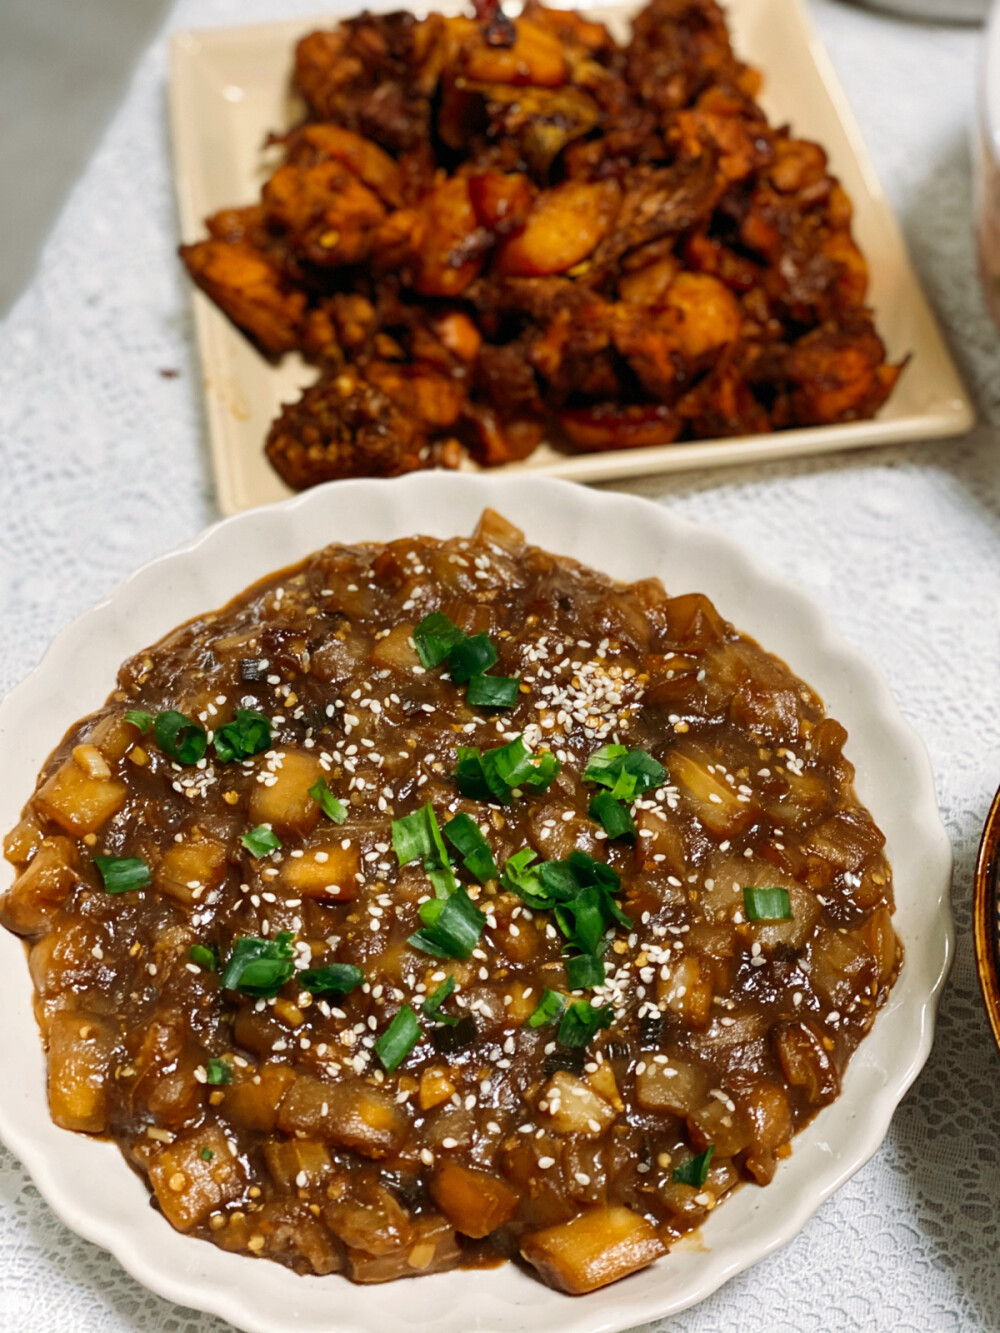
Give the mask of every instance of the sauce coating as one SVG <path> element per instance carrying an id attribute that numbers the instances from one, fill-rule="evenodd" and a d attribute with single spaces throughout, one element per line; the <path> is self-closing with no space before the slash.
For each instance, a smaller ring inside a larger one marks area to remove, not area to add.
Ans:
<path id="1" fill-rule="evenodd" d="M 839 1092 L 841 1073 L 889 992 L 901 962 L 883 837 L 854 794 L 843 730 L 812 691 L 695 593 L 670 598 L 656 578 L 626 586 L 525 543 L 518 529 L 486 510 L 474 538 L 326 548 L 173 633 L 124 664 L 109 702 L 66 734 L 4 849 L 20 875 L 0 903 L 0 921 L 27 940 L 38 1018 L 48 1050 L 50 1113 L 64 1128 L 113 1137 L 177 1229 L 308 1272 L 375 1282 L 521 1255 L 547 1283 L 580 1294 L 645 1266 L 701 1222 L 740 1180 L 769 1183 L 795 1132 Z M 499 659 L 485 674 L 517 681 L 511 708 L 474 705 L 456 654 L 428 667 L 427 623 Z M 461 769 L 521 740 L 528 751 L 513 785 L 477 795 Z M 458 906 L 470 935 L 459 944 L 444 928 Z M 626 754 L 648 777 L 616 785 Z"/>

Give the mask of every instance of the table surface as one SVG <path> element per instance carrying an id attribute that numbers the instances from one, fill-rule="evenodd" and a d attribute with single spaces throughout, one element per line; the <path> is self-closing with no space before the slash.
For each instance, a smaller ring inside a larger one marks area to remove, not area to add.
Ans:
<path id="1" fill-rule="evenodd" d="M 976 984 L 971 929 L 972 869 L 979 832 L 1000 773 L 1000 339 L 984 313 L 973 254 L 970 150 L 979 39 L 975 30 L 912 24 L 829 0 L 812 0 L 813 11 L 906 233 L 912 254 L 978 407 L 981 424 L 965 440 L 632 483 L 626 487 L 734 534 L 771 566 L 792 576 L 826 607 L 844 635 L 874 658 L 932 754 L 943 817 L 954 848 L 958 947 L 931 1059 L 895 1117 L 881 1152 L 817 1213 L 792 1244 L 663 1327 L 674 1333 L 842 1333 L 846 1332 L 995 1333 L 1000 1326 L 1000 1061 L 990 1042 Z M 53 634 L 136 566 L 190 537 L 216 518 L 187 293 L 178 262 L 165 121 L 166 32 L 316 12 L 318 0 L 181 0 L 136 70 L 128 93 L 44 251 L 37 278 L 0 328 L 0 457 L 4 463 L 0 551 L 0 690 L 7 690 L 35 664 Z M 225 1333 L 223 1322 L 174 1306 L 139 1287 L 111 1257 L 73 1235 L 52 1214 L 13 1157 L 0 1148 L 0 1329 L 34 1333 Z"/>

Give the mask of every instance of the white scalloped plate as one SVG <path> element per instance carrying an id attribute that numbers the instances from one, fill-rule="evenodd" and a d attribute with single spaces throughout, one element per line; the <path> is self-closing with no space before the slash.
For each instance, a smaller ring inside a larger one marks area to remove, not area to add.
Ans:
<path id="1" fill-rule="evenodd" d="M 327 543 L 389 539 L 418 532 L 441 537 L 470 532 L 483 505 L 494 505 L 526 530 L 529 539 L 626 580 L 657 574 L 672 592 L 704 590 L 740 628 L 752 634 L 820 692 L 830 712 L 847 726 L 859 793 L 885 832 L 896 881 L 898 929 L 907 952 L 900 980 L 845 1076 L 842 1096 L 802 1133 L 767 1191 L 747 1185 L 713 1215 L 701 1232 L 702 1246 L 681 1246 L 652 1268 L 584 1298 L 569 1298 L 544 1287 L 511 1265 L 365 1289 L 336 1276 L 303 1279 L 275 1264 L 227 1253 L 175 1232 L 149 1204 L 146 1190 L 113 1146 L 55 1128 L 46 1109 L 44 1063 L 21 944 L 0 931 L 0 1070 L 0 1133 L 60 1217 L 78 1233 L 111 1251 L 131 1274 L 164 1297 L 221 1316 L 249 1333 L 356 1333 L 404 1327 L 438 1333 L 611 1333 L 689 1306 L 794 1236 L 817 1207 L 877 1150 L 897 1105 L 930 1052 L 936 1005 L 952 951 L 953 931 L 949 905 L 950 847 L 940 822 L 929 761 L 921 742 L 903 719 L 875 667 L 840 639 L 821 611 L 800 591 L 763 570 L 729 537 L 691 524 L 651 502 L 544 479 L 417 474 L 399 481 L 332 483 L 292 500 L 225 520 L 183 548 L 142 568 L 60 634 L 36 670 L 0 704 L 0 751 L 5 755 L 0 827 L 11 827 L 45 757 L 74 719 L 99 706 L 113 687 L 118 663 L 180 622 L 228 600 L 247 584 Z M 5 865 L 0 890 L 12 878 Z"/>

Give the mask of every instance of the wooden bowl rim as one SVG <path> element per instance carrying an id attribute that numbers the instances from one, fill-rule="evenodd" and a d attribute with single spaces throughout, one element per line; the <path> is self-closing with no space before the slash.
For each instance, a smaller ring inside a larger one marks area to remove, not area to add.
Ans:
<path id="1" fill-rule="evenodd" d="M 974 910 L 974 935 L 978 980 L 995 1042 L 1000 1050 L 1000 918 L 998 914 L 998 880 L 1000 876 L 1000 789 L 997 790 L 990 806 L 979 847 L 975 871 Z"/>

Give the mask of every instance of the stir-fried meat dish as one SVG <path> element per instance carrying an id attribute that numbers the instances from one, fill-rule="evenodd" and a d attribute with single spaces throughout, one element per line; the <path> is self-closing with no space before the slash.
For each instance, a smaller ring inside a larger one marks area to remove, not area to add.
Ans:
<path id="1" fill-rule="evenodd" d="M 654 0 L 637 15 L 629 45 L 617 45 L 604 25 L 530 1 L 514 21 L 497 10 L 470 17 L 365 15 L 305 37 L 296 48 L 293 81 L 308 109 L 305 121 L 278 139 L 284 158 L 252 206 L 224 209 L 207 220 L 209 238 L 180 249 L 194 282 L 270 357 L 300 349 L 320 375 L 273 423 L 265 447 L 275 468 L 292 488 L 354 475 L 394 475 L 424 466 L 458 466 L 467 457 L 487 467 L 527 457 L 545 435 L 577 451 L 619 449 L 870 418 L 886 400 L 902 368 L 890 365 L 865 303 L 868 269 L 851 233 L 851 203 L 819 146 L 769 124 L 755 99 L 760 76 L 736 58 L 716 0 Z"/>
<path id="2" fill-rule="evenodd" d="M 799 1129 L 838 1095 L 843 1069 L 887 997 L 901 961 L 882 834 L 854 794 L 845 732 L 810 689 L 694 592 L 670 597 L 656 578 L 627 586 L 536 547 L 489 510 L 472 538 L 325 548 L 127 660 L 107 704 L 72 728 L 50 759 L 4 851 L 19 875 L 0 903 L 0 921 L 25 938 L 48 1061 L 50 1113 L 61 1127 L 114 1139 L 172 1226 L 234 1251 L 366 1284 L 517 1257 L 566 1293 L 584 1293 L 647 1265 L 703 1220 L 741 1180 L 767 1185 Z M 377 112 L 408 134 L 419 121 L 417 93 L 382 83 L 372 90 L 360 65 L 349 95 L 363 128 Z"/>

